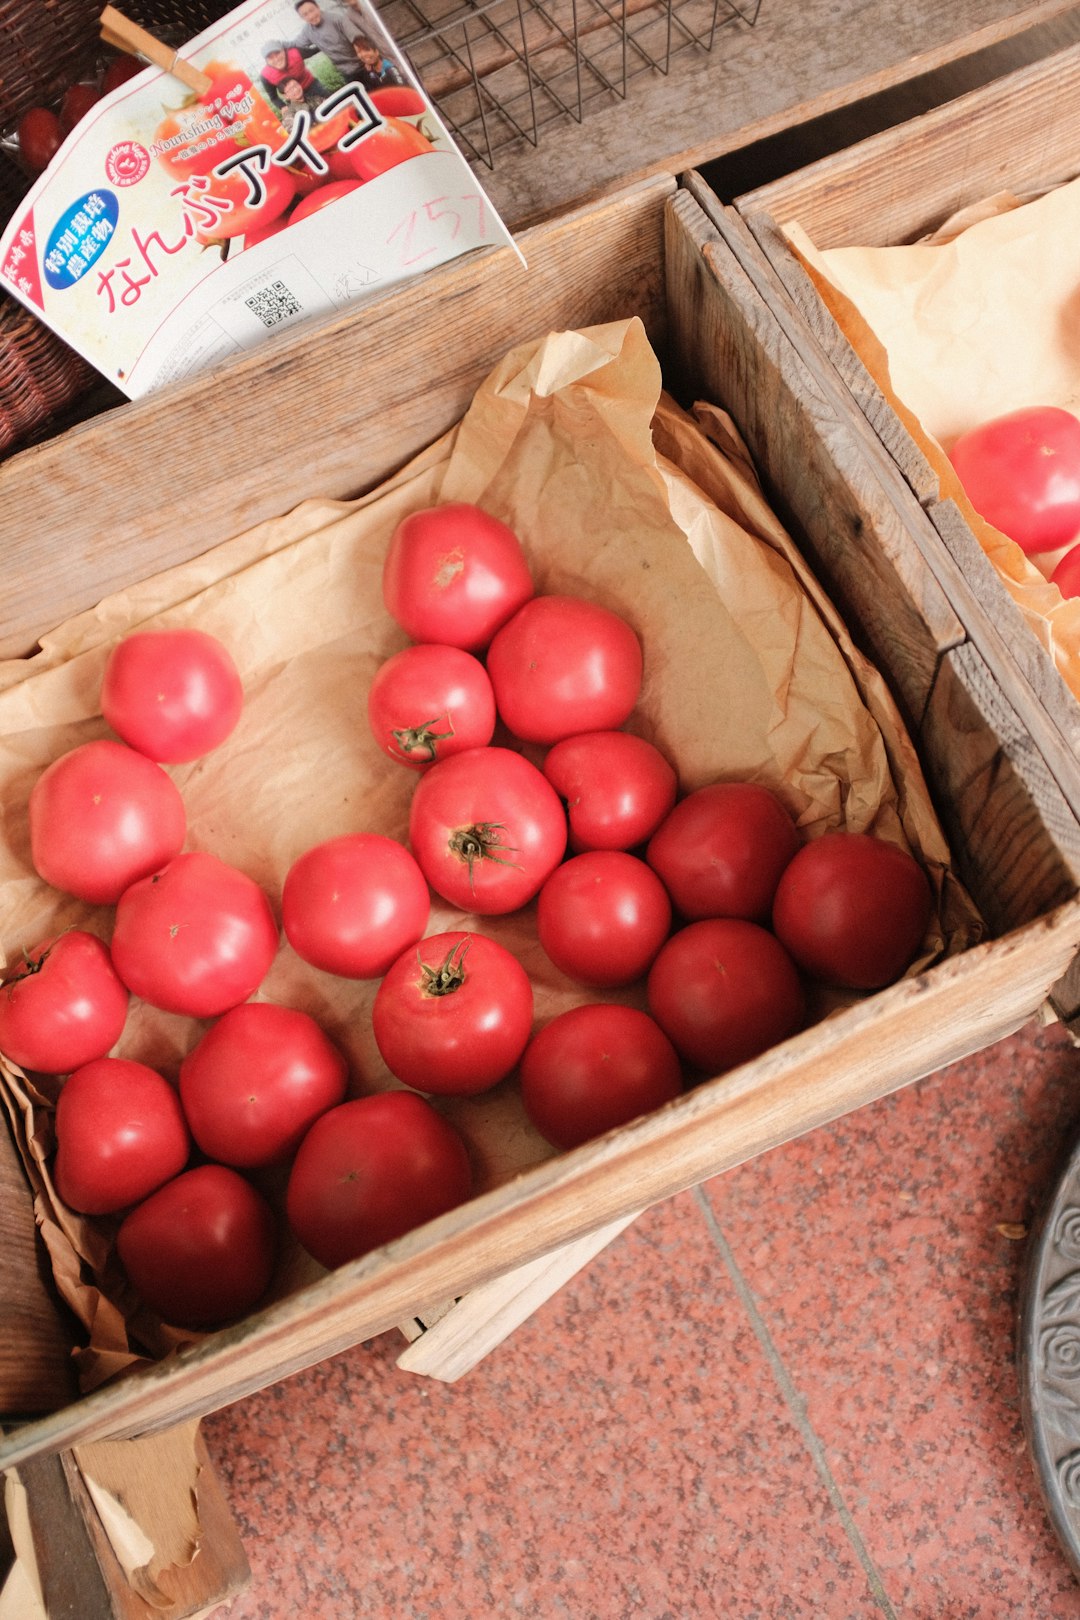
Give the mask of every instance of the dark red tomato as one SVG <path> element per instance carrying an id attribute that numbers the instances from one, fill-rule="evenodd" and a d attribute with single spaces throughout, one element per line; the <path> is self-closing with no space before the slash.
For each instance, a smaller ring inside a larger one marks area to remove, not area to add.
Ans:
<path id="1" fill-rule="evenodd" d="M 477 652 L 486 647 L 498 628 L 533 594 L 533 582 L 519 540 L 505 524 L 471 504 L 449 503 L 409 514 L 395 528 L 384 564 L 383 595 L 387 610 L 413 641 L 446 644 Z"/>
<path id="2" fill-rule="evenodd" d="M 438 760 L 491 742 L 497 714 L 491 684 L 483 665 L 471 654 L 451 646 L 423 644 L 410 646 L 383 662 L 369 686 L 368 715 L 371 730 L 380 747 L 393 759 L 417 769 L 424 769 Z"/>
<path id="3" fill-rule="evenodd" d="M 132 56 L 124 54 L 111 59 L 105 69 L 101 83 L 102 93 L 107 94 L 140 73 L 146 64 Z"/>
<path id="4" fill-rule="evenodd" d="M 316 1118 L 344 1100 L 348 1073 L 345 1059 L 311 1016 L 299 1010 L 262 1001 L 235 1006 L 214 1024 L 185 1058 L 180 1069 L 180 1098 L 195 1141 L 208 1157 L 241 1169 L 267 1166 L 290 1157 Z"/>
<path id="5" fill-rule="evenodd" d="M 277 1239 L 274 1217 L 264 1198 L 235 1170 L 213 1164 L 190 1169 L 164 1185 L 126 1216 L 117 1235 L 117 1251 L 129 1279 L 144 1301 L 166 1322 L 185 1328 L 212 1328 L 246 1313 L 269 1287 L 276 1257 Z"/>
<path id="6" fill-rule="evenodd" d="M 220 745 L 233 732 L 242 711 L 244 689 L 230 652 L 218 639 L 197 629 L 180 628 L 135 632 L 115 645 L 106 663 L 101 690 L 101 708 L 106 721 L 126 743 L 157 762 L 178 763 L 194 760 Z"/>
<path id="7" fill-rule="evenodd" d="M 380 127 L 343 152 L 339 150 L 339 157 L 348 160 L 354 173 L 363 181 L 370 181 L 383 173 L 412 158 L 434 152 L 433 144 L 413 125 L 392 116 L 387 116 Z"/>
<path id="8" fill-rule="evenodd" d="M 593 1004 L 576 1007 L 555 1017 L 530 1041 L 521 1063 L 521 1093 L 526 1113 L 544 1138 L 559 1149 L 569 1149 L 658 1108 L 680 1095 L 683 1085 L 680 1062 L 674 1047 L 653 1019 L 637 1009 L 617 1005 Z"/>
<path id="9" fill-rule="evenodd" d="M 121 743 L 102 738 L 79 746 L 52 763 L 36 781 L 29 797 L 29 818 L 32 860 L 37 873 L 49 884 L 93 904 L 114 904 L 132 883 L 161 867 L 179 852 L 186 834 L 186 813 L 178 788 L 160 766 Z"/>
<path id="10" fill-rule="evenodd" d="M 318 212 L 330 204 L 360 189 L 363 183 L 355 179 L 329 181 L 306 191 L 288 217 L 287 223 L 291 225 Z"/>
<path id="11" fill-rule="evenodd" d="M 567 805 L 571 847 L 577 851 L 600 850 L 628 850 L 648 839 L 674 805 L 678 782 L 673 768 L 655 746 L 632 734 L 618 730 L 579 734 L 558 742 L 547 752 L 542 771 Z"/>
<path id="12" fill-rule="evenodd" d="M 21 161 L 31 175 L 36 176 L 45 169 L 62 144 L 63 136 L 57 114 L 43 107 L 33 107 L 26 112 L 18 122 L 16 133 Z"/>
<path id="13" fill-rule="evenodd" d="M 1031 554 L 1058 549 L 1080 534 L 1080 421 L 1070 412 L 1054 406 L 1036 406 L 1017 410 L 992 419 L 961 435 L 950 450 L 950 458 L 972 505 L 981 516 Z"/>
<path id="14" fill-rule="evenodd" d="M 191 1144 L 181 1105 L 173 1087 L 158 1072 L 138 1062 L 105 1057 L 80 1067 L 64 1082 L 54 1119 L 58 1145 L 53 1174 L 59 1196 L 72 1210 L 91 1215 L 110 1214 L 137 1204 L 185 1169 Z"/>
<path id="15" fill-rule="evenodd" d="M 1057 586 L 1063 596 L 1067 598 L 1080 596 L 1080 544 L 1073 547 L 1060 559 L 1051 576 L 1051 582 Z"/>
<path id="16" fill-rule="evenodd" d="M 457 1132 L 414 1092 L 394 1091 L 345 1102 L 318 1119 L 300 1145 L 290 1176 L 286 1196 L 286 1218 L 302 1245 L 321 1264 L 331 1269 L 361 1256 L 457 1206 L 471 1194 L 471 1171 L 465 1144 Z"/>
<path id="17" fill-rule="evenodd" d="M 278 928 L 267 897 L 250 877 L 207 853 L 195 852 L 179 855 L 164 868 L 127 889 L 118 902 L 111 948 L 114 967 L 130 990 L 155 1007 L 197 1018 L 214 1018 L 252 996 L 267 973 L 278 947 Z"/>
<path id="18" fill-rule="evenodd" d="M 606 608 L 576 596 L 534 596 L 493 637 L 486 660 L 499 714 L 514 735 L 526 741 L 550 743 L 584 732 L 615 730 L 628 719 L 640 692 L 643 668 L 641 645 L 627 622 Z"/>
<path id="19" fill-rule="evenodd" d="M 128 1008 L 128 993 L 114 970 L 107 946 L 95 936 L 80 930 L 72 930 L 38 944 L 8 971 L 0 987 L 0 1049 L 10 1060 L 27 1069 L 50 1074 L 68 1073 L 108 1053 L 122 1032 Z"/>
<path id="20" fill-rule="evenodd" d="M 369 93 L 369 99 L 375 107 L 384 117 L 403 118 L 423 115 L 428 109 L 423 96 L 410 85 L 380 87 Z"/>
<path id="21" fill-rule="evenodd" d="M 815 839 L 800 850 L 780 880 L 773 907 L 773 929 L 798 964 L 811 975 L 833 985 L 857 989 L 878 989 L 898 979 L 913 959 L 925 935 L 931 917 L 931 894 L 928 880 L 916 860 L 902 848 L 866 834 L 834 832 Z"/>
<path id="22" fill-rule="evenodd" d="M 480 934 L 452 932 L 428 937 L 402 955 L 381 982 L 372 1011 L 373 1034 L 385 1062 L 396 1078 L 417 1090 L 438 1095 L 465 1096 L 484 1091 L 502 1079 L 516 1066 L 531 1032 L 533 997 L 529 978 L 517 959 L 498 943 Z"/>
<path id="23" fill-rule="evenodd" d="M 296 860 L 286 876 L 282 898 L 283 928 L 289 943 L 303 960 L 322 970 L 347 978 L 366 979 L 381 977 L 404 950 L 418 941 L 429 923 L 430 897 L 425 878 L 412 854 L 399 841 L 381 835 L 361 833 L 335 837 L 309 849 Z"/>
<path id="24" fill-rule="evenodd" d="M 645 975 L 671 928 L 671 906 L 665 887 L 648 865 L 630 854 L 618 851 L 596 851 L 580 854 L 558 867 L 540 890 L 536 922 L 540 943 L 557 968 L 579 982 L 596 988 L 628 984 Z"/>
<path id="25" fill-rule="evenodd" d="M 798 1029 L 804 1018 L 804 996 L 797 971 L 785 949 L 770 932 L 756 924 L 739 919 L 712 919 L 691 923 L 668 940 L 656 958 L 647 980 L 648 1005 L 653 1016 L 686 1061 L 709 1074 L 721 1073 L 760 1054 Z"/>
<path id="26" fill-rule="evenodd" d="M 69 86 L 64 94 L 59 115 L 59 123 L 61 134 L 65 139 L 92 107 L 101 99 L 102 91 L 93 84 L 78 82 Z"/>
<path id="27" fill-rule="evenodd" d="M 567 824 L 559 798 L 539 770 L 521 756 L 503 748 L 471 749 L 436 764 L 422 776 L 412 798 L 409 833 L 412 850 L 427 880 L 439 895 L 462 910 L 491 915 L 516 910 L 534 897 L 566 852 Z"/>
<path id="28" fill-rule="evenodd" d="M 799 834 L 786 808 L 770 790 L 754 783 L 717 783 L 693 792 L 675 806 L 648 843 L 646 858 L 665 884 L 677 910 L 686 918 L 733 917 L 766 922 L 780 876 L 800 846 Z"/>

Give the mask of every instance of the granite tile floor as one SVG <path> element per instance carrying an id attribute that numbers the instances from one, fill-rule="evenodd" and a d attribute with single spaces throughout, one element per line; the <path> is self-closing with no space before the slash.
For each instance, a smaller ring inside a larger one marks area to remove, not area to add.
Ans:
<path id="1" fill-rule="evenodd" d="M 254 1579 L 228 1611 L 230 1620 L 473 1620 L 489 1615 L 539 1620 L 857 1620 L 882 1615 L 914 1620 L 1080 1620 L 1080 1588 L 1049 1526 L 1022 1431 L 1013 1337 L 1027 1228 L 1080 1124 L 1080 1055 L 1059 1027 L 1031 1023 L 1008 1040 L 647 1212 L 463 1381 L 447 1386 L 402 1372 L 395 1363 L 405 1340 L 391 1333 L 208 1418 L 203 1428 L 243 1535 Z"/>

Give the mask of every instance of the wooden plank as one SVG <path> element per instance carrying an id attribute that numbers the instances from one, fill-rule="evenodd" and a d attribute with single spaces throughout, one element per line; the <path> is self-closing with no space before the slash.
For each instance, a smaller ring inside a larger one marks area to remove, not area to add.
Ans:
<path id="1" fill-rule="evenodd" d="M 503 1342 L 632 1223 L 636 1213 L 617 1220 L 485 1284 L 451 1304 L 449 1308 L 430 1313 L 428 1321 L 415 1317 L 401 1329 L 412 1342 L 396 1359 L 399 1369 L 445 1382 L 456 1382 Z"/>
<path id="2" fill-rule="evenodd" d="M 42 1275 L 43 1255 L 36 1236 L 32 1196 L 4 1114 L 0 1111 L 0 1366 L 0 1411 L 11 1418 L 54 1410 L 74 1398 L 76 1389 L 71 1360 L 71 1343 L 61 1316 L 59 1302 Z"/>
<path id="3" fill-rule="evenodd" d="M 377 484 L 460 418 L 487 372 L 515 343 L 547 331 L 639 314 L 659 341 L 663 335 L 662 200 L 675 186 L 669 176 L 632 189 L 583 219 L 572 216 L 527 234 L 521 243 L 530 263 L 527 273 L 508 250 L 470 258 L 352 313 L 288 333 L 215 371 L 211 380 L 194 379 L 103 415 L 0 464 L 0 561 L 6 586 L 0 600 L 0 657 L 26 654 L 39 634 L 124 585 L 185 560 L 308 497 L 348 498 Z M 438 334 L 436 352 L 416 334 Z"/>
<path id="4" fill-rule="evenodd" d="M 920 237 L 970 200 L 1006 188 L 1017 191 L 1049 185 L 1075 173 L 1078 166 L 1075 110 L 1080 81 L 1080 46 L 1073 46 L 1006 77 L 742 196 L 738 203 L 742 213 L 767 212 L 780 226 L 797 219 L 820 247 L 893 245 Z"/>

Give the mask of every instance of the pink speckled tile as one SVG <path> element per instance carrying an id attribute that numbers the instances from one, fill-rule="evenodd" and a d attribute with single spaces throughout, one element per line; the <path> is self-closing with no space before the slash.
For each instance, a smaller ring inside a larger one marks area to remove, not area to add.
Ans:
<path id="1" fill-rule="evenodd" d="M 847 1531 L 734 1288 L 696 1196 L 688 1193 L 647 1214 L 467 1378 L 449 1387 L 401 1373 L 393 1363 L 403 1341 L 391 1334 L 208 1419 L 206 1435 L 243 1532 L 255 1580 L 230 1611 L 232 1620 L 339 1620 L 353 1615 L 466 1620 L 489 1614 L 580 1620 L 684 1620 L 735 1615 L 741 1620 L 800 1620 L 829 1615 L 855 1620 L 879 1614 L 872 1579 Z"/>
<path id="2" fill-rule="evenodd" d="M 1080 1125 L 1080 1058 L 1060 1029 L 1031 1026 L 997 1046 L 707 1185 L 707 1197 L 752 1311 L 759 1316 L 825 1449 L 825 1459 L 897 1615 L 965 1620 L 1080 1617 L 1080 1593 L 1046 1521 L 1023 1438 L 1014 1357 L 1015 1318 L 1023 1245 L 999 1232 L 999 1224 L 1026 1223 L 1053 1180 L 1054 1165 Z"/>

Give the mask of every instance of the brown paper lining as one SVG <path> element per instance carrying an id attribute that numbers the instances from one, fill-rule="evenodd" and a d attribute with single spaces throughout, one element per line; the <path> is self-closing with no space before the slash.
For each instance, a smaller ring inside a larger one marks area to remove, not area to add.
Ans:
<path id="1" fill-rule="evenodd" d="M 406 642 L 381 605 L 381 563 L 392 529 L 404 513 L 445 499 L 476 501 L 520 533 L 540 591 L 576 591 L 622 613 L 644 640 L 646 679 L 630 727 L 656 743 L 675 763 L 685 791 L 721 778 L 748 778 L 775 787 L 808 834 L 836 826 L 873 831 L 915 850 L 930 875 L 939 904 L 918 966 L 976 941 L 982 928 L 954 876 L 918 762 L 883 681 L 862 658 L 765 501 L 730 418 L 706 405 L 696 422 L 661 394 L 660 368 L 637 319 L 523 345 L 497 366 L 461 423 L 380 489 L 354 503 L 313 502 L 107 600 L 48 635 L 34 658 L 0 665 L 0 889 L 5 898 L 2 945 L 9 958 L 58 927 L 81 924 L 108 938 L 111 911 L 89 909 L 41 884 L 31 867 L 24 807 L 36 774 L 67 748 L 105 733 L 97 698 L 104 661 L 114 640 L 135 626 L 197 624 L 230 646 L 245 681 L 245 712 L 234 736 L 207 759 L 170 770 L 188 806 L 188 848 L 205 848 L 250 873 L 277 903 L 287 866 L 314 842 L 364 828 L 405 839 L 414 774 L 389 765 L 368 734 L 364 702 L 376 665 Z M 78 1355 L 84 1389 L 188 1339 L 138 1310 L 111 1260 L 111 1223 L 74 1218 L 57 1200 L 48 1175 L 54 1083 L 35 1086 L 7 1063 L 0 1070 L 60 1291 L 83 1323 L 89 1346 Z M 305 965 L 284 943 L 258 996 L 304 1007 L 348 1054 L 354 1094 L 394 1086 L 370 1035 L 375 984 L 339 980 Z M 480 1191 L 551 1155 L 524 1116 L 513 1077 L 482 1097 L 439 1104 L 467 1138 Z M 555 970 L 537 945 L 532 908 L 481 925 L 522 959 L 533 980 L 539 1022 L 591 996 Z M 152 1064 L 171 1078 L 205 1026 L 134 1002 L 117 1053 Z M 287 1239 L 271 1296 L 289 1292 L 320 1270 Z M 466 917 L 435 901 L 428 932 L 467 925 Z M 641 1005 L 640 987 L 617 996 Z"/>

